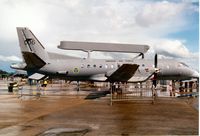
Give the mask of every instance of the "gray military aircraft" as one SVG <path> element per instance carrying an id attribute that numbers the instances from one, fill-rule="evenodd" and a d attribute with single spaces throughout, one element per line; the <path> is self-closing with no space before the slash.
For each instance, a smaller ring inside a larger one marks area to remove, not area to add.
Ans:
<path id="1" fill-rule="evenodd" d="M 81 58 L 47 52 L 44 47 L 35 36 L 28 28 L 22 27 L 18 27 L 17 30 L 21 52 L 23 56 L 24 61 L 21 63 L 11 65 L 11 68 L 23 70 L 27 71 L 29 78 L 39 80 L 47 76 L 51 78 L 62 78 L 67 80 L 76 81 L 88 81 L 111 82 L 143 82 L 154 76 L 154 79 L 159 80 L 161 79 L 166 80 L 181 80 L 194 78 L 198 78 L 199 74 L 184 63 L 173 60 L 158 60 L 156 54 L 154 60 L 147 60 L 143 58 L 143 55 L 150 47 L 146 45 L 123 44 L 101 43 L 76 42 L 66 41 L 62 41 L 58 47 L 58 48 L 70 50 L 81 50 L 89 53 L 87 58 Z M 94 59 L 90 58 L 90 51 L 126 52 L 130 52 L 139 53 L 138 56 L 142 56 L 141 59 L 118 60 L 98 59 Z"/>

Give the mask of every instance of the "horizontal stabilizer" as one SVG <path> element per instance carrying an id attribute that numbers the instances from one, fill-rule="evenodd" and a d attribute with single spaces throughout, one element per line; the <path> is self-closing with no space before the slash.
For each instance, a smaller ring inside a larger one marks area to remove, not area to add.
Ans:
<path id="1" fill-rule="evenodd" d="M 140 65 L 134 64 L 123 64 L 122 66 L 110 75 L 107 79 L 107 81 L 111 82 L 118 81 L 125 82 L 129 80 L 135 73 L 139 66 Z"/>
<path id="2" fill-rule="evenodd" d="M 37 73 L 35 73 L 33 74 L 27 78 L 31 79 L 38 80 L 42 79 L 45 75 Z"/>

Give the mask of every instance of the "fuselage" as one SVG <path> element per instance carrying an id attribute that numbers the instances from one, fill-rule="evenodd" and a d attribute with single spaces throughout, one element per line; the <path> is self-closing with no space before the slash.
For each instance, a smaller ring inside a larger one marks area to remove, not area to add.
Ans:
<path id="1" fill-rule="evenodd" d="M 37 72 L 54 77 L 60 77 L 65 78 L 69 80 L 90 80 L 105 81 L 107 74 L 111 73 L 115 71 L 121 66 L 124 64 L 138 64 L 139 66 L 138 71 L 137 69 L 136 75 L 142 76 L 145 75 L 151 75 L 153 70 L 155 69 L 154 62 L 153 60 L 140 59 L 130 60 L 114 60 L 92 59 L 51 59 L 53 60 L 49 60 L 48 64 L 47 64 L 38 70 Z M 159 80 L 163 79 L 164 80 L 176 80 L 189 79 L 193 77 L 198 77 L 198 73 L 193 70 L 183 63 L 172 60 L 158 60 L 158 69 L 159 67 L 158 78 Z M 94 78 L 97 77 L 99 78 Z"/>

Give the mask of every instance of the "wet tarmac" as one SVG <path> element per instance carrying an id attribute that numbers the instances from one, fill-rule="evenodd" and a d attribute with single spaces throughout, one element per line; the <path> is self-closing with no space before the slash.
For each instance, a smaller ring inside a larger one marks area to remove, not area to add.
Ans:
<path id="1" fill-rule="evenodd" d="M 115 102 L 113 106 L 110 106 L 110 99 L 106 89 L 104 88 L 85 88 L 77 92 L 74 86 L 57 86 L 49 87 L 39 93 L 43 95 L 38 95 L 35 87 L 30 88 L 28 85 L 23 88 L 23 95 L 20 95 L 20 92 L 8 93 L 5 89 L 0 89 L 0 135 L 5 136 L 57 136 L 55 135 L 64 136 L 76 136 L 115 135 L 121 135 L 125 136 L 134 135 L 198 135 L 198 110 L 193 107 L 198 105 L 198 98 L 157 98 L 155 104 L 152 104 L 151 101 L 133 101 Z M 98 91 L 97 95 L 94 94 Z"/>

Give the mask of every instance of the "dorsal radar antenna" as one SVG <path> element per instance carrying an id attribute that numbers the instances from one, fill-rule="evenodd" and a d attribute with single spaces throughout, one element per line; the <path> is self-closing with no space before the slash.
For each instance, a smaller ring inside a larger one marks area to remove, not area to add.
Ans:
<path id="1" fill-rule="evenodd" d="M 87 52 L 88 54 L 87 58 L 89 59 L 90 58 L 90 54 L 92 51 L 109 52 L 113 52 L 130 53 L 139 53 L 138 57 L 141 56 L 142 56 L 142 60 L 144 57 L 144 53 L 145 53 L 149 50 L 149 46 L 148 45 L 130 44 L 111 43 L 104 43 L 86 42 L 68 41 L 62 41 L 61 41 L 59 46 L 58 44 L 58 48 L 68 50 L 80 50 L 84 52 Z"/>

